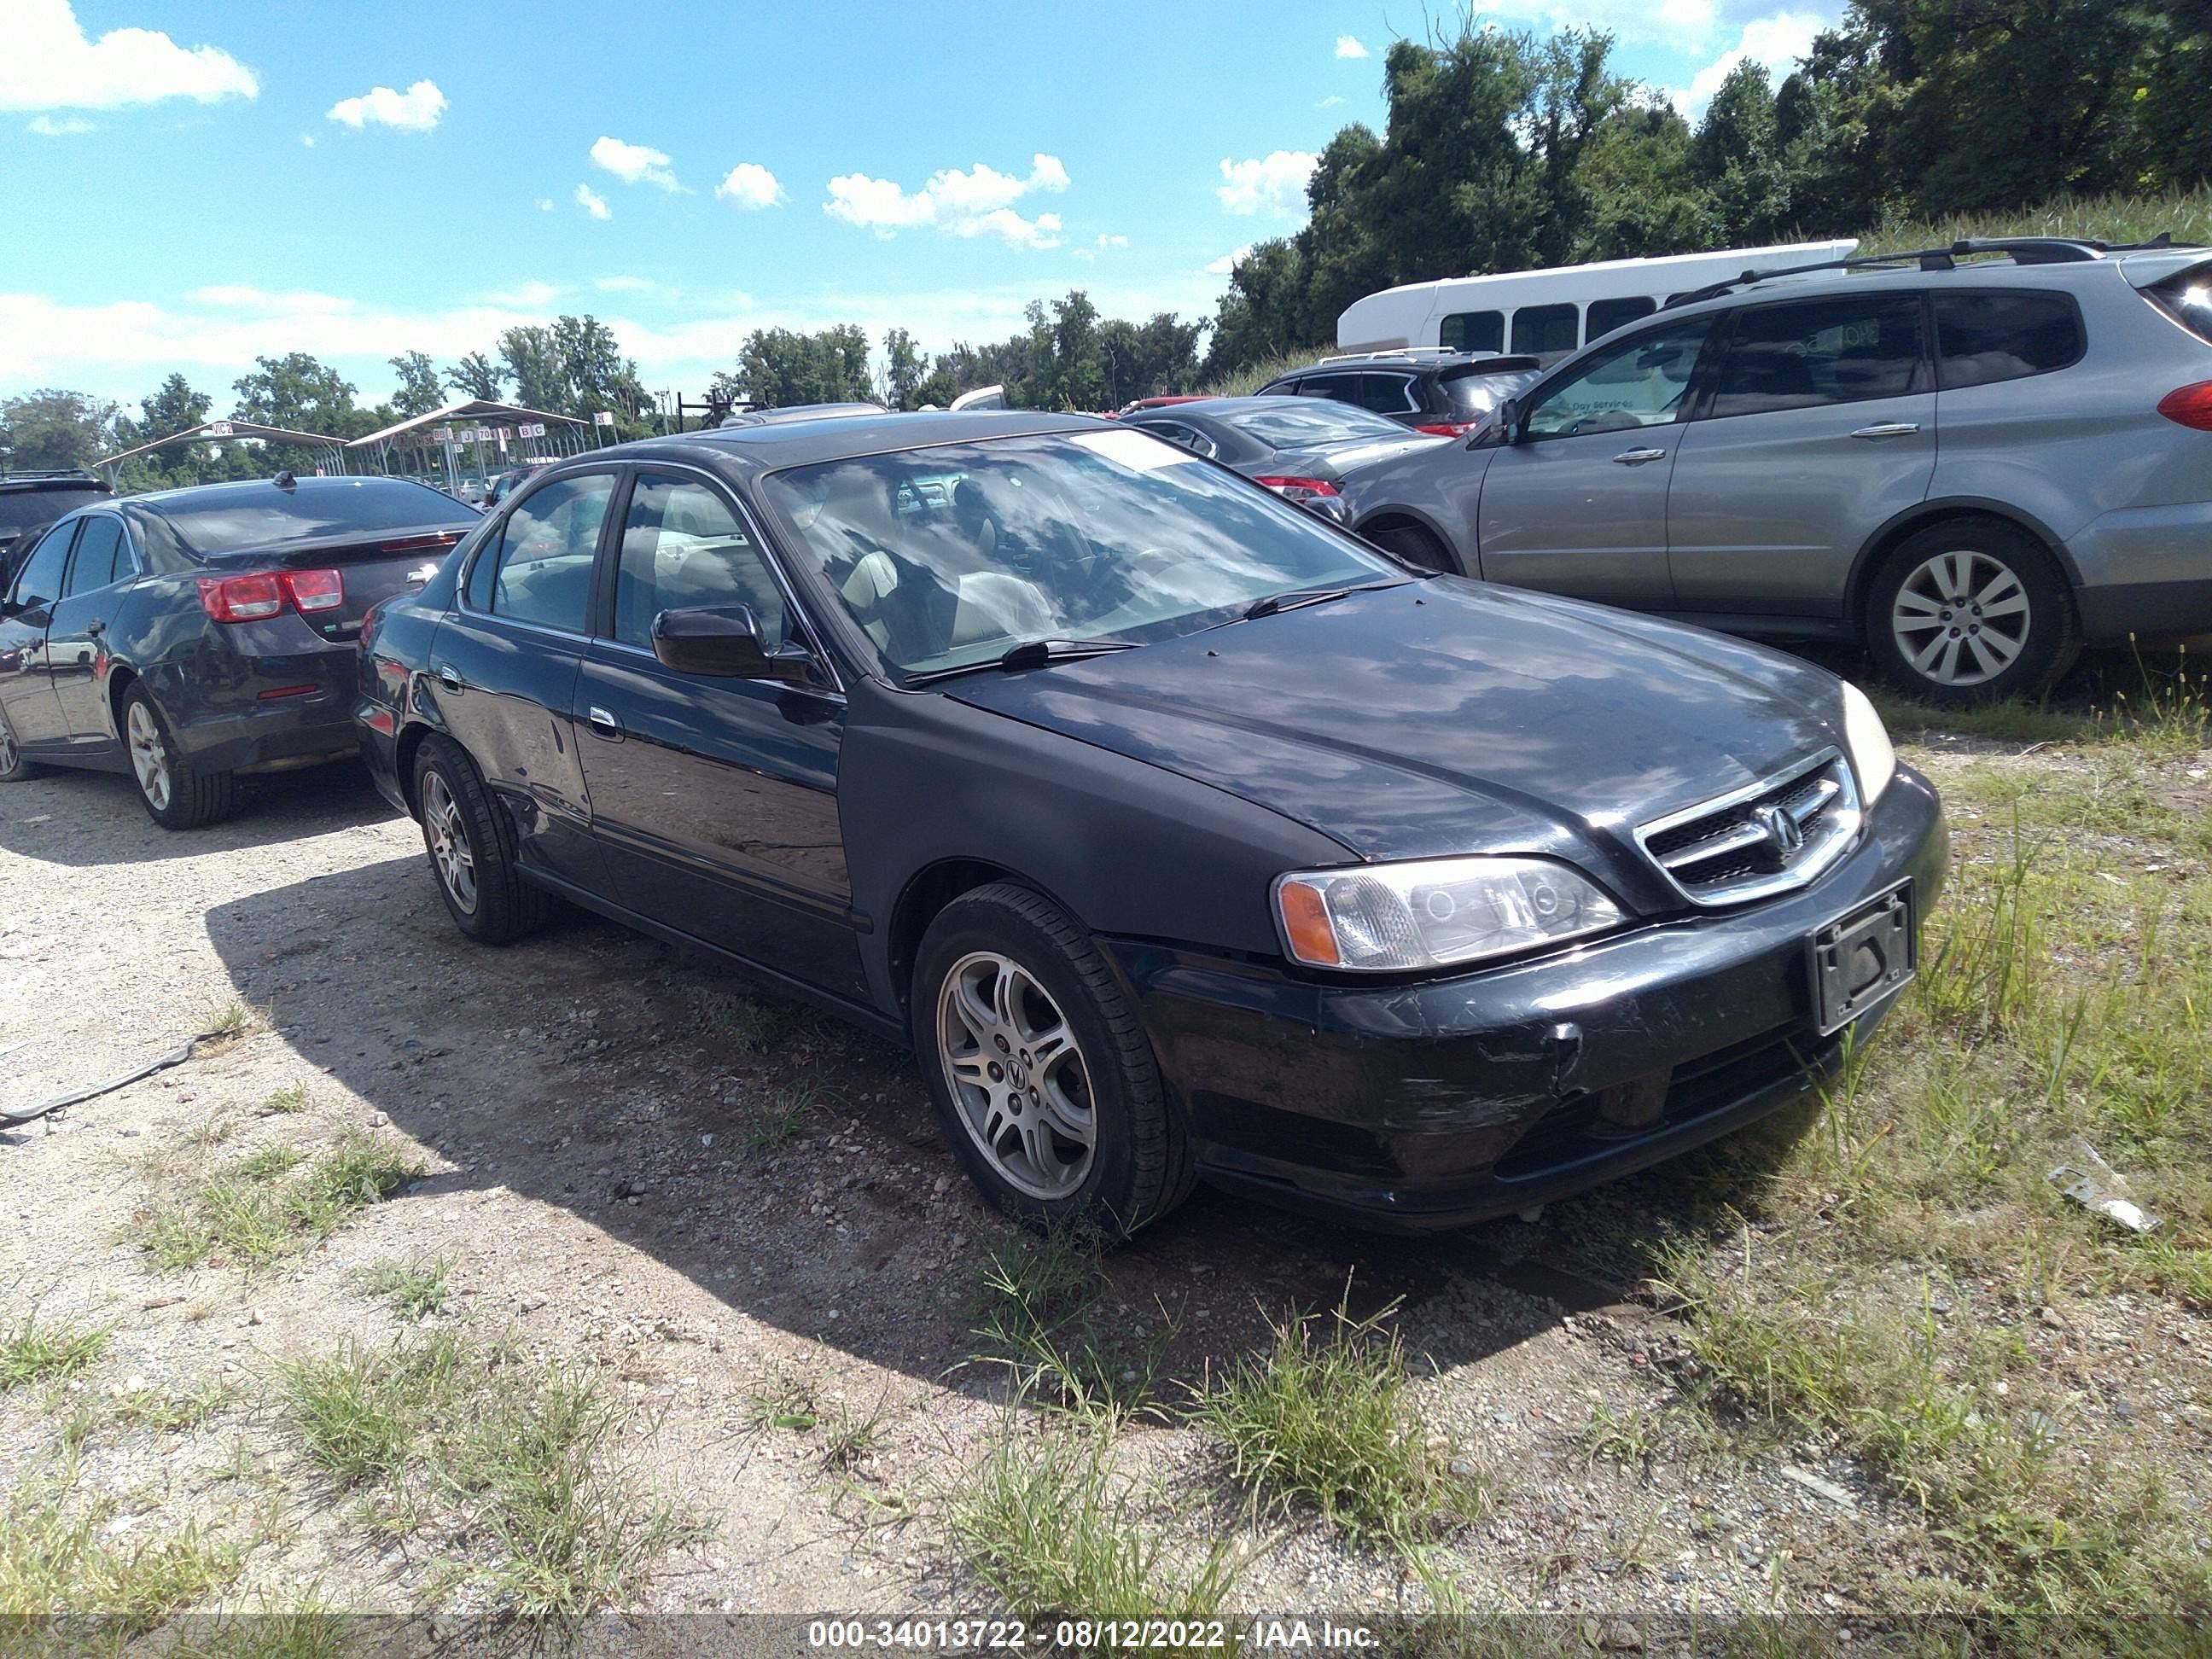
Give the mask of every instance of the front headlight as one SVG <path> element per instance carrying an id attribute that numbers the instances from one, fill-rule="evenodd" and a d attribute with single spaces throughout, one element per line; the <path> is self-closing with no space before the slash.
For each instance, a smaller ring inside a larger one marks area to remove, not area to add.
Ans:
<path id="1" fill-rule="evenodd" d="M 1883 722 L 1866 695 L 1851 683 L 1843 682 L 1845 742 L 1864 808 L 1870 810 L 1895 775 L 1896 755 Z"/>
<path id="2" fill-rule="evenodd" d="M 1561 865 L 1534 858 L 1484 856 L 1297 872 L 1279 878 L 1274 902 L 1283 939 L 1292 958 L 1314 966 L 1366 971 L 1400 971 L 1448 966 L 1504 955 L 1613 927 L 1625 919 L 1616 904 L 1584 878 Z"/>

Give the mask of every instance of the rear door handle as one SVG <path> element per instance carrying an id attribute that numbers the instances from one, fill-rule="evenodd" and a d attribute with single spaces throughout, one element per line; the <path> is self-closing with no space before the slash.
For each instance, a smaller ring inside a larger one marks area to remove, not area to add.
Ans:
<path id="1" fill-rule="evenodd" d="M 465 682 L 459 672 L 450 665 L 441 665 L 437 671 L 437 677 L 442 687 L 448 691 L 458 694 L 466 690 Z"/>
<path id="2" fill-rule="evenodd" d="M 595 734 L 603 738 L 618 739 L 623 736 L 623 728 L 617 718 L 609 711 L 599 706 L 591 706 L 587 711 L 587 723 Z"/>
<path id="3" fill-rule="evenodd" d="M 1612 458 L 1615 464 L 1634 466 L 1664 459 L 1668 453 L 1665 449 L 1654 447 L 1638 447 L 1626 451 Z"/>
<path id="4" fill-rule="evenodd" d="M 1879 440 L 1915 434 L 1921 429 L 1918 422 L 1892 422 L 1875 423 L 1855 430 L 1850 434 L 1852 438 L 1863 440 Z"/>

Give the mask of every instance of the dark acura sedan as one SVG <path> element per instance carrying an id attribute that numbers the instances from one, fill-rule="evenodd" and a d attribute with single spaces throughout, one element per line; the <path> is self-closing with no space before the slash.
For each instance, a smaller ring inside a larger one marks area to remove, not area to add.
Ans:
<path id="1" fill-rule="evenodd" d="M 350 758 L 358 751 L 350 716 L 354 637 L 369 605 L 426 579 L 479 515 L 421 484 L 385 478 L 299 478 L 284 473 L 273 480 L 207 485 L 97 502 L 58 519 L 28 556 L 0 603 L 0 783 L 17 780 L 44 763 L 131 775 L 153 820 L 171 830 L 198 827 L 231 812 L 239 777 Z"/>
<path id="2" fill-rule="evenodd" d="M 1828 673 L 1760 647 L 1553 597 L 1413 573 L 1242 479 L 1140 432 L 1070 416 L 897 414 L 706 433 L 625 446 L 550 467 L 464 542 L 422 592 L 380 605 L 362 635 L 360 722 L 379 786 L 421 821 L 444 902 L 465 933 L 496 944 L 527 933 L 559 895 L 658 936 L 703 945 L 913 1047 L 958 1156 L 996 1202 L 1028 1219 L 1139 1220 L 1172 1206 L 1200 1176 L 1271 1198 L 1426 1229 L 1520 1209 L 1719 1136 L 1790 1098 L 1892 1005 L 1945 872 L 1946 830 L 1934 790 L 1899 763 L 1867 699 Z"/>
<path id="3" fill-rule="evenodd" d="M 1450 443 L 1445 437 L 1413 433 L 1381 416 L 1333 399 L 1288 397 L 1204 398 L 1123 414 L 1120 421 L 1228 466 L 1286 499 L 1304 504 L 1335 496 L 1344 475 L 1355 467 Z"/>

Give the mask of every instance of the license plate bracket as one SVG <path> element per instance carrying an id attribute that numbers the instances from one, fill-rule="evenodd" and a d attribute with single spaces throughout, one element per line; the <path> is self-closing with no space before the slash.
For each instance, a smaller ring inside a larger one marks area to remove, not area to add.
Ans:
<path id="1" fill-rule="evenodd" d="M 1807 943 L 1814 1006 L 1820 1036 L 1828 1036 L 1891 999 L 1917 972 L 1917 933 L 1911 881 L 1905 880 L 1815 931 Z"/>

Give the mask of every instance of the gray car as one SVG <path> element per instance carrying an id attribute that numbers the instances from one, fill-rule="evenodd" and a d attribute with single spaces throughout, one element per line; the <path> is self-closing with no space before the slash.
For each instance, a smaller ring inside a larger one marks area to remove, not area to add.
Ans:
<path id="1" fill-rule="evenodd" d="M 1305 505 L 1333 496 L 1345 473 L 1382 459 L 1432 449 L 1455 447 L 1446 437 L 1422 434 L 1358 407 L 1327 398 L 1290 396 L 1203 398 L 1139 410 L 1121 416 L 1123 424 L 1146 431 L 1225 465 L 1289 500 Z"/>
<path id="2" fill-rule="evenodd" d="M 2178 638 L 2212 629 L 2212 249 L 2036 240 L 1986 242 L 1743 278 L 1691 298 L 1561 362 L 1466 442 L 1352 471 L 1326 508 L 1334 518 L 1416 562 L 1763 636 L 1861 641 L 1889 677 L 1916 695 L 1954 704 L 2039 690 L 2062 674 L 2083 645 Z"/>

